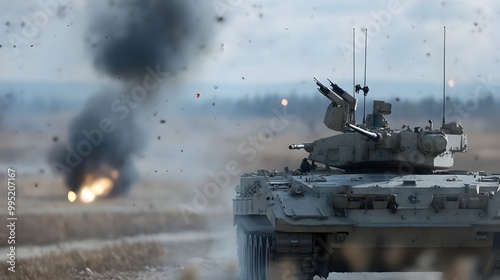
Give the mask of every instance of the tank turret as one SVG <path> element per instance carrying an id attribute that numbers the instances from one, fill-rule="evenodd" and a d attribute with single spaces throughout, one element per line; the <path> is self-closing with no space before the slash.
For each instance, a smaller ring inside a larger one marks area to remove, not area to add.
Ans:
<path id="1" fill-rule="evenodd" d="M 308 159 L 332 167 L 343 169 L 348 172 L 353 171 L 393 171 L 409 173 L 430 173 L 435 170 L 449 169 L 453 166 L 454 153 L 467 151 L 467 137 L 463 132 L 462 126 L 454 122 L 444 124 L 440 129 L 434 129 L 431 121 L 424 129 L 417 127 L 412 128 L 405 126 L 400 129 L 391 129 L 383 116 L 391 114 L 392 104 L 377 100 L 373 101 L 373 112 L 367 116 L 365 124 L 355 125 L 354 114 L 357 103 L 357 99 L 331 82 L 331 90 L 315 79 L 319 92 L 332 101 L 326 111 L 324 123 L 328 128 L 341 132 L 340 134 L 320 139 L 310 143 L 289 146 L 290 149 L 305 149 L 309 154 Z"/>

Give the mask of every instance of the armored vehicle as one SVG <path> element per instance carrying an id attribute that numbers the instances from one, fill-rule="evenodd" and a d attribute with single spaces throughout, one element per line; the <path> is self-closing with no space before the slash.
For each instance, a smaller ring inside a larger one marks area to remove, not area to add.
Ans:
<path id="1" fill-rule="evenodd" d="M 483 172 L 452 171 L 454 154 L 465 152 L 467 148 L 467 138 L 460 123 L 444 123 L 437 129 L 431 121 L 425 128 L 404 126 L 400 129 L 390 129 L 385 117 L 391 113 L 391 104 L 374 100 L 372 112 L 363 124 L 355 125 L 356 98 L 333 83 L 328 87 L 316 80 L 319 92 L 332 101 L 325 113 L 324 124 L 337 134 L 309 143 L 289 145 L 289 149 L 305 150 L 308 154 L 298 170 L 272 171 L 263 170 L 242 176 L 233 201 L 234 221 L 237 231 L 238 252 L 242 279 L 311 279 L 316 275 L 326 278 L 332 272 L 442 271 L 445 279 L 487 279 L 497 271 L 500 245 L 500 215 L 499 176 L 489 176 Z"/>

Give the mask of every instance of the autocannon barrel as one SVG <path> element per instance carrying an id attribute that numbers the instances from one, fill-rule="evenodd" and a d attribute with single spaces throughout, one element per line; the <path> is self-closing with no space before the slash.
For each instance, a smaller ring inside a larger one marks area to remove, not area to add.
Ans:
<path id="1" fill-rule="evenodd" d="M 318 87 L 318 90 L 326 97 L 330 99 L 330 97 L 328 97 L 328 95 L 330 92 L 330 90 L 324 85 L 315 78 L 314 79 Z"/>
<path id="2" fill-rule="evenodd" d="M 361 134 L 365 136 L 371 140 L 376 142 L 380 140 L 381 139 L 381 135 L 379 133 L 368 131 L 353 125 L 348 123 L 347 126 L 356 132 Z"/>
<path id="3" fill-rule="evenodd" d="M 331 85 L 333 93 L 334 92 L 340 96 L 343 97 L 345 93 L 346 95 L 347 93 L 347 92 L 339 86 L 338 85 L 333 83 L 333 82 L 329 80 L 329 81 Z"/>
<path id="4" fill-rule="evenodd" d="M 295 149 L 298 150 L 303 149 L 308 152 L 312 152 L 313 148 L 313 145 L 310 143 L 305 143 L 303 144 L 293 144 L 289 145 L 289 149 L 291 150 Z"/>
<path id="5" fill-rule="evenodd" d="M 289 144 L 289 149 L 295 149 L 299 150 L 304 148 L 305 147 L 304 144 L 291 144 L 290 146 Z"/>

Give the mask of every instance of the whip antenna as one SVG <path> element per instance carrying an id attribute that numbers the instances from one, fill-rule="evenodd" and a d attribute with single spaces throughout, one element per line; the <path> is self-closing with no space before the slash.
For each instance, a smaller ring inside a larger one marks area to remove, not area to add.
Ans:
<path id="1" fill-rule="evenodd" d="M 366 104 L 366 97 L 368 92 L 368 88 L 366 85 L 367 66 L 367 36 L 368 30 L 369 29 L 365 28 L 365 47 L 364 52 L 365 50 L 364 57 L 365 61 L 364 62 L 364 83 L 363 90 L 364 94 L 363 107 L 363 124 L 365 124 Z"/>
<path id="2" fill-rule="evenodd" d="M 356 75 L 355 68 L 355 28 L 353 28 L 353 94 L 354 94 L 356 90 L 355 81 L 355 73 Z M 356 123 L 355 110 L 354 111 L 354 123 Z"/>
<path id="3" fill-rule="evenodd" d="M 446 26 L 444 26 L 443 39 L 443 86 L 442 107 L 443 105 L 442 112 L 442 127 L 444 127 L 445 123 L 445 112 L 446 106 L 445 108 L 446 98 Z"/>

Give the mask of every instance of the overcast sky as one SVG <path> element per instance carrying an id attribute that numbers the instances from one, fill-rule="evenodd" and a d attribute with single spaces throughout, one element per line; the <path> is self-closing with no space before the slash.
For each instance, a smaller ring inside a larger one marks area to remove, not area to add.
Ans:
<path id="1" fill-rule="evenodd" d="M 346 82 L 352 80 L 352 29 L 356 27 L 357 65 L 358 82 L 362 82 L 364 28 L 368 28 L 368 80 L 441 82 L 442 73 L 443 25 L 447 25 L 447 78 L 455 81 L 455 87 L 467 83 L 478 83 L 478 76 L 500 81 L 500 38 L 497 31 L 500 26 L 500 2 L 492 0 L 486 1 L 345 1 L 317 0 L 313 1 L 241 0 L 207 0 L 208 4 L 203 6 L 211 16 L 223 16 L 224 20 L 217 28 L 210 52 L 203 54 L 196 69 L 195 79 L 200 82 L 222 85 L 228 83 L 244 85 L 311 82 L 313 76 L 323 79 L 328 77 Z M 0 81 L 69 81 L 100 82 L 107 81 L 93 69 L 91 56 L 84 42 L 90 23 L 90 14 L 98 8 L 96 1 L 76 0 L 57 0 L 67 5 L 55 14 L 46 11 L 40 3 L 49 2 L 56 3 L 56 0 L 26 1 L 0 0 L 0 16 L 2 20 L 0 27 Z M 38 21 L 38 27 L 31 34 L 28 27 Z"/>

